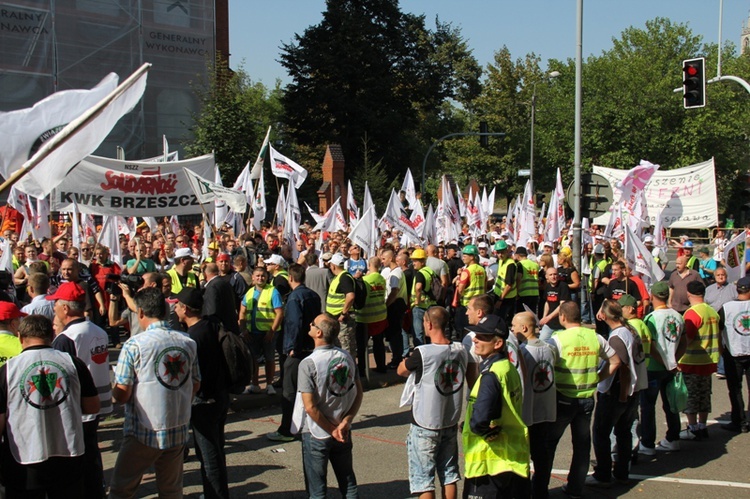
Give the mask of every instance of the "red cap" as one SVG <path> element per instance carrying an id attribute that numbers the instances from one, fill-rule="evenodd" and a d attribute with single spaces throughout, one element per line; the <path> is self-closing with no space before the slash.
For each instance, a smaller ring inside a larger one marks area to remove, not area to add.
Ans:
<path id="1" fill-rule="evenodd" d="M 222 253 L 217 256 L 217 261 L 231 261 L 231 258 L 229 254 L 225 253 Z"/>
<path id="2" fill-rule="evenodd" d="M 0 321 L 7 321 L 18 318 L 27 316 L 28 314 L 21 312 L 17 306 L 14 303 L 2 301 L 0 304 Z"/>
<path id="3" fill-rule="evenodd" d="M 54 294 L 46 296 L 46 299 L 52 301 L 56 300 L 75 301 L 83 301 L 85 297 L 85 292 L 81 286 L 73 282 L 68 282 L 61 284 Z"/>

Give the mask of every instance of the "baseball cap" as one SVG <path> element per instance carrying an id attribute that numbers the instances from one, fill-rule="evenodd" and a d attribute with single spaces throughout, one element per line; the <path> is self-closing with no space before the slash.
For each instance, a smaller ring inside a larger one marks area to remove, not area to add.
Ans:
<path id="1" fill-rule="evenodd" d="M 321 255 L 321 260 L 327 262 L 331 260 L 333 256 L 334 255 L 330 252 L 326 252 Z"/>
<path id="2" fill-rule="evenodd" d="M 465 255 L 474 255 L 474 256 L 478 255 L 478 250 L 476 246 L 472 245 L 467 245 L 463 247 L 462 253 Z"/>
<path id="3" fill-rule="evenodd" d="M 618 304 L 624 307 L 625 306 L 636 307 L 637 305 L 637 301 L 632 295 L 628 294 L 623 294 L 618 300 Z"/>
<path id="4" fill-rule="evenodd" d="M 737 291 L 743 293 L 750 291 L 750 276 L 745 276 L 738 280 L 736 284 Z"/>
<path id="5" fill-rule="evenodd" d="M 692 281 L 687 284 L 687 293 L 697 296 L 704 296 L 706 288 L 702 281 Z"/>
<path id="6" fill-rule="evenodd" d="M 686 248 L 693 248 L 693 246 L 694 246 L 692 241 L 688 240 L 689 241 L 685 241 L 683 245 L 685 249 Z"/>
<path id="7" fill-rule="evenodd" d="M 176 296 L 177 301 L 187 306 L 192 309 L 197 310 L 201 310 L 203 306 L 203 297 L 201 292 L 197 288 L 191 287 L 184 287 Z"/>
<path id="8" fill-rule="evenodd" d="M 419 260 L 426 259 L 427 257 L 425 250 L 420 248 L 416 248 L 412 253 L 411 258 Z"/>
<path id="9" fill-rule="evenodd" d="M 477 247 L 480 248 L 488 248 L 488 246 L 487 242 L 483 241 L 482 241 L 478 243 Z"/>
<path id="10" fill-rule="evenodd" d="M 218 250 L 219 248 L 219 247 L 218 243 L 214 241 L 215 242 L 211 242 L 208 246 L 208 249 Z"/>
<path id="11" fill-rule="evenodd" d="M 188 248 L 180 248 L 175 251 L 175 259 L 189 258 L 193 258 L 192 251 Z"/>
<path id="12" fill-rule="evenodd" d="M 548 247 L 552 248 L 553 247 L 553 243 L 549 241 L 544 241 L 542 245 L 544 247 Z"/>
<path id="13" fill-rule="evenodd" d="M 218 255 L 216 260 L 219 261 L 231 261 L 231 258 L 229 254 L 227 253 L 222 253 Z"/>
<path id="14" fill-rule="evenodd" d="M 497 241 L 494 245 L 494 251 L 500 252 L 508 249 L 508 245 L 506 241 L 504 240 L 499 240 L 501 241 Z"/>
<path id="15" fill-rule="evenodd" d="M 603 245 L 601 244 L 597 244 L 594 248 L 594 253 L 597 254 L 605 254 L 605 250 Z"/>
<path id="16" fill-rule="evenodd" d="M 346 258 L 343 254 L 339 253 L 337 253 L 332 256 L 330 263 L 331 263 L 339 267 L 343 266 L 346 260 Z"/>
<path id="17" fill-rule="evenodd" d="M 706 254 L 706 255 L 710 254 L 710 251 L 708 247 L 703 247 L 699 249 L 699 253 Z"/>
<path id="18" fill-rule="evenodd" d="M 24 317 L 28 315 L 20 310 L 14 303 L 2 301 L 0 304 L 0 321 L 7 321 L 18 318 Z"/>
<path id="19" fill-rule="evenodd" d="M 654 241 L 654 237 L 650 234 L 648 234 L 644 236 L 643 242 L 646 243 L 653 243 Z"/>
<path id="20" fill-rule="evenodd" d="M 528 254 L 526 247 L 520 246 L 516 248 L 515 253 L 516 254 L 520 255 L 527 256 Z"/>
<path id="21" fill-rule="evenodd" d="M 667 281 L 659 281 L 654 283 L 651 289 L 651 294 L 662 299 L 667 299 L 669 296 L 669 286 Z"/>
<path id="22" fill-rule="evenodd" d="M 73 282 L 66 282 L 59 286 L 57 290 L 54 294 L 48 295 L 47 294 L 46 299 L 51 301 L 58 300 L 72 301 L 75 302 L 84 300 L 85 296 L 85 292 L 81 286 Z"/>
<path id="23" fill-rule="evenodd" d="M 284 260 L 282 256 L 277 254 L 272 254 L 269 258 L 264 260 L 264 263 L 269 264 L 273 264 L 278 265 L 280 266 L 284 264 Z"/>
<path id="24" fill-rule="evenodd" d="M 508 337 L 508 329 L 506 323 L 498 316 L 493 314 L 489 314 L 484 317 L 475 325 L 466 326 L 466 330 L 479 334 L 490 334 L 506 338 Z"/>

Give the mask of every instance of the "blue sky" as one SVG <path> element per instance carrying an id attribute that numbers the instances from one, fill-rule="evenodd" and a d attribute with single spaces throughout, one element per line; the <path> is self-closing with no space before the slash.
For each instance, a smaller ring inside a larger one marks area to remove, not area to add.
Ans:
<path id="1" fill-rule="evenodd" d="M 400 0 L 401 11 L 426 15 L 428 27 L 434 27 L 435 16 L 460 28 L 478 61 L 484 66 L 491 62 L 496 51 L 506 44 L 515 59 L 533 51 L 544 60 L 574 58 L 576 49 L 576 0 Z M 281 65 L 277 62 L 281 44 L 291 42 L 295 33 L 302 34 L 306 28 L 321 21 L 326 0 L 229 0 L 230 30 L 230 63 L 232 67 L 243 66 L 253 80 L 272 86 L 278 77 L 284 85 L 289 79 Z M 716 43 L 718 39 L 719 19 L 719 0 L 585 0 L 584 5 L 583 38 L 583 55 L 598 54 L 610 48 L 612 38 L 619 38 L 621 31 L 629 26 L 644 27 L 646 21 L 658 17 L 667 17 L 676 23 L 688 23 L 694 33 L 702 36 L 704 42 Z M 738 47 L 742 25 L 747 22 L 750 0 L 724 0 L 723 25 L 723 39 L 731 41 Z"/>

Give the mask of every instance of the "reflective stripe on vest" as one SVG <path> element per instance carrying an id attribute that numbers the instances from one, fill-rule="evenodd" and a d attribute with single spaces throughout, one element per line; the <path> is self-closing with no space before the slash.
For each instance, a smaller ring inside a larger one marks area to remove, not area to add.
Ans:
<path id="1" fill-rule="evenodd" d="M 502 262 L 502 264 L 498 265 L 498 274 L 495 280 L 493 288 L 494 293 L 501 298 L 503 290 L 506 286 L 505 279 L 508 269 L 512 265 L 516 265 L 516 263 L 511 257 Z M 518 295 L 516 283 L 515 281 L 511 286 L 511 290 L 506 294 L 505 298 L 514 298 Z"/>
<path id="2" fill-rule="evenodd" d="M 697 334 L 688 345 L 685 353 L 679 362 L 680 364 L 691 365 L 699 365 L 716 364 L 719 359 L 719 329 L 718 327 L 719 317 L 718 313 L 706 303 L 699 303 L 689 308 L 688 311 L 692 310 L 701 317 L 702 322 Z"/>
<path id="3" fill-rule="evenodd" d="M 483 372 L 471 391 L 464 421 L 470 422 L 482 377 L 495 375 L 498 379 L 502 395 L 502 401 L 498 400 L 497 403 L 502 405 L 501 417 L 493 422 L 496 426 L 502 429 L 494 440 L 486 441 L 484 437 L 473 433 L 469 424 L 464 423 L 462 435 L 465 464 L 465 477 L 470 478 L 482 476 L 496 476 L 504 472 L 512 472 L 526 479 L 530 473 L 530 454 L 528 430 L 521 417 L 522 407 L 522 393 L 521 380 L 517 371 L 507 359 L 500 359 L 492 364 L 488 371 Z"/>
<path id="4" fill-rule="evenodd" d="M 345 274 L 350 277 L 352 276 L 346 271 L 342 271 L 333 279 L 329 287 L 326 303 L 326 312 L 335 317 L 339 316 L 343 311 L 346 299 L 346 295 L 342 293 L 337 292 L 341 277 Z"/>
<path id="5" fill-rule="evenodd" d="M 387 316 L 387 308 L 385 304 L 386 282 L 382 275 L 376 272 L 372 272 L 364 276 L 363 279 L 368 287 L 368 293 L 364 308 L 356 312 L 356 322 L 368 324 L 379 322 L 385 320 Z"/>
<path id="6" fill-rule="evenodd" d="M 462 306 L 467 306 L 472 297 L 485 293 L 486 275 L 484 268 L 476 263 L 473 263 L 466 268 L 470 274 L 470 282 L 468 286 L 461 295 L 460 302 Z"/>
<path id="7" fill-rule="evenodd" d="M 275 288 L 268 283 L 261 291 L 256 304 L 254 300 L 254 296 L 256 289 L 253 287 L 246 293 L 245 300 L 250 306 L 246 307 L 246 314 L 245 316 L 247 323 L 248 330 L 252 330 L 252 309 L 256 308 L 255 319 L 255 330 L 261 332 L 270 331 L 275 318 L 275 311 L 273 305 L 273 292 Z"/>
<path id="8" fill-rule="evenodd" d="M 532 261 L 527 258 L 520 261 L 523 270 L 523 274 L 521 278 L 520 286 L 518 292 L 518 296 L 524 297 L 528 297 L 532 296 L 537 297 L 539 296 L 539 265 L 535 262 Z"/>
<path id="9" fill-rule="evenodd" d="M 562 330 L 555 333 L 560 346 L 560 356 L 555 366 L 555 372 L 556 386 L 559 393 L 570 398 L 589 398 L 595 393 L 598 381 L 597 369 L 599 362 L 599 353 L 600 345 L 595 330 L 582 327 L 576 327 L 570 329 Z"/>

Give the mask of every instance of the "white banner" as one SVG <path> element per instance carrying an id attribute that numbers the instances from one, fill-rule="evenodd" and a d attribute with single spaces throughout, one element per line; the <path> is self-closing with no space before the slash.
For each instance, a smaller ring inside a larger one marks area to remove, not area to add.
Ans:
<path id="1" fill-rule="evenodd" d="M 51 197 L 52 210 L 70 212 L 76 203 L 81 213 L 124 216 L 153 217 L 201 213 L 200 205 L 182 168 L 188 169 L 204 178 L 214 178 L 216 167 L 213 154 L 186 160 L 168 163 L 153 163 L 137 161 L 124 161 L 94 156 L 89 156 L 78 164 L 55 190 Z M 205 206 L 207 211 L 213 211 L 213 204 Z"/>
<path id="2" fill-rule="evenodd" d="M 218 201 L 224 201 L 234 211 L 238 213 L 245 213 L 247 206 L 245 195 L 239 191 L 225 187 L 217 182 L 212 182 L 194 173 L 189 168 L 183 168 L 194 192 L 201 203 L 206 204 Z M 220 181 L 220 176 L 216 178 Z M 226 215 L 224 213 L 222 220 Z"/>
<path id="3" fill-rule="evenodd" d="M 712 227 L 718 224 L 717 192 L 713 157 L 711 160 L 682 168 L 670 170 L 658 170 L 645 186 L 648 214 L 661 214 L 662 227 L 679 228 L 692 228 L 696 229 Z M 612 186 L 615 200 L 620 199 L 621 193 L 617 186 L 630 171 L 594 166 L 592 171 L 607 178 Z M 592 223 L 606 226 L 611 216 L 607 213 L 594 219 Z M 650 215 L 651 225 L 656 225 L 656 215 Z"/>

